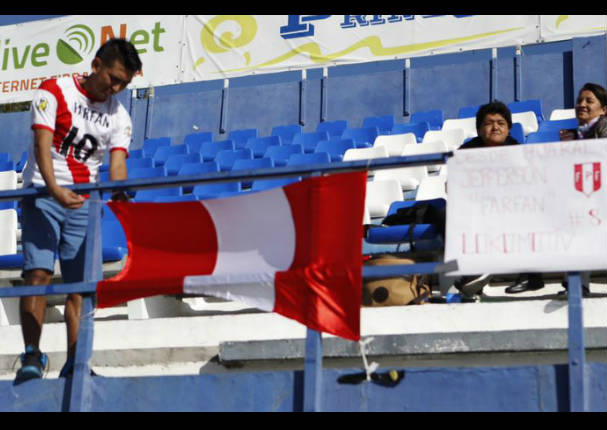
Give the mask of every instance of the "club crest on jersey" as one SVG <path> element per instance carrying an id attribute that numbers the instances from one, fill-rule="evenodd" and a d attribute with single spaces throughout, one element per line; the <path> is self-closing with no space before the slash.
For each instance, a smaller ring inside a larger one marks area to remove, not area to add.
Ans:
<path id="1" fill-rule="evenodd" d="M 38 102 L 37 104 L 37 108 L 38 110 L 43 112 L 47 109 L 48 105 L 48 100 L 47 102 L 46 98 L 41 98 Z"/>
<path id="2" fill-rule="evenodd" d="M 601 188 L 601 162 L 593 162 L 589 163 L 574 164 L 574 188 L 588 197 L 593 193 L 597 191 Z"/>

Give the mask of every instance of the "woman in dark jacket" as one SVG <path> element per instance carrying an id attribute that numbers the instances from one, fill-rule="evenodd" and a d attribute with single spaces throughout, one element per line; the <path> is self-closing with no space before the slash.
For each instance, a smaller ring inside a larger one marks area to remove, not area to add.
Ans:
<path id="1" fill-rule="evenodd" d="M 575 108 L 576 117 L 578 121 L 578 128 L 569 130 L 560 130 L 560 140 L 589 139 L 603 138 L 607 136 L 607 92 L 602 86 L 592 83 L 586 83 L 579 92 Z"/>

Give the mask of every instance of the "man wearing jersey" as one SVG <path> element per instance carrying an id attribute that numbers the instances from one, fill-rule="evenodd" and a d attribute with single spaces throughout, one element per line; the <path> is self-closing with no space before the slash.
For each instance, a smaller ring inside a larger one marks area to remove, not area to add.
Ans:
<path id="1" fill-rule="evenodd" d="M 88 217 L 88 198 L 71 191 L 66 185 L 95 182 L 104 154 L 109 150 L 110 180 L 123 180 L 127 178 L 126 159 L 131 138 L 132 123 L 128 113 L 114 95 L 124 89 L 141 69 L 141 62 L 134 46 L 123 39 L 111 39 L 98 50 L 92 64 L 92 73 L 86 77 L 65 77 L 47 80 L 40 85 L 32 101 L 32 128 L 34 137 L 23 174 L 24 187 L 48 187 L 50 198 L 22 199 L 22 239 L 24 258 L 23 276 L 25 285 L 49 285 L 54 271 L 55 254 L 59 256 L 61 272 L 64 282 L 78 282 L 83 280 L 84 246 Z M 26 351 L 21 357 L 22 367 L 17 373 L 15 384 L 41 377 L 48 358 L 38 349 L 46 307 L 46 296 L 22 297 L 20 304 L 21 327 Z M 70 294 L 67 298 L 64 311 L 67 328 L 67 360 L 59 376 L 69 376 L 72 372 L 82 301 L 81 294 Z M 113 199 L 124 199 L 123 194 L 116 194 Z"/>

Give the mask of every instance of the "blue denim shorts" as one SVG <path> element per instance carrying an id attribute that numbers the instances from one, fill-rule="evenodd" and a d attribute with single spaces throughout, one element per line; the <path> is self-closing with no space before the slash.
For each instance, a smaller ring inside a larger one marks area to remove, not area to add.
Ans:
<path id="1" fill-rule="evenodd" d="M 68 209 L 63 207 L 52 197 L 46 198 L 23 198 L 22 203 L 22 245 L 24 257 L 23 272 L 35 269 L 43 269 L 53 273 L 55 264 L 55 257 L 58 256 L 63 281 L 67 283 L 83 281 L 84 272 L 85 239 L 87 230 L 89 201 L 87 199 L 80 209 Z"/>

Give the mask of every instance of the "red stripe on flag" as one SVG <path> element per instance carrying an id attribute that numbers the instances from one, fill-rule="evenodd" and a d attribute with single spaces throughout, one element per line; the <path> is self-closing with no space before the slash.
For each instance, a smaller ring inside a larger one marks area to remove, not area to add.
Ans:
<path id="1" fill-rule="evenodd" d="M 313 329 L 353 340 L 360 340 L 360 313 L 362 293 L 362 240 L 361 229 L 364 207 L 367 176 L 365 171 L 315 178 L 284 187 L 292 210 L 296 232 L 296 256 L 289 271 L 275 273 L 275 312 L 296 320 Z"/>
<path id="2" fill-rule="evenodd" d="M 127 239 L 129 255 L 125 267 L 121 273 L 107 280 L 100 282 L 97 291 L 99 308 L 110 307 L 133 299 L 161 294 L 180 294 L 183 290 L 183 278 L 187 275 L 204 275 L 212 273 L 217 259 L 217 237 L 214 224 L 206 208 L 198 202 L 156 203 L 141 203 L 111 202 L 107 204 L 113 210 L 123 226 Z"/>

